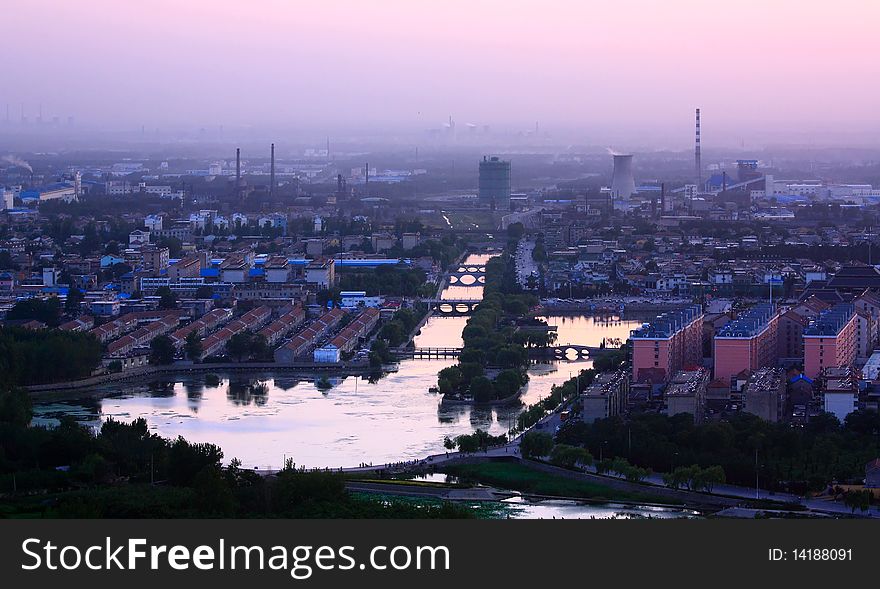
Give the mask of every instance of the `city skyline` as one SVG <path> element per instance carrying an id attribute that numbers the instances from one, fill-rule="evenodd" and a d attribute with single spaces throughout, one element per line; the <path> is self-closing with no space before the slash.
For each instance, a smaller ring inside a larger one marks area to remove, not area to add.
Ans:
<path id="1" fill-rule="evenodd" d="M 71 5 L 51 0 L 15 4 L 7 14 L 9 45 L 24 48 L 8 65 L 7 78 L 28 82 L 9 85 L 0 93 L 0 104 L 9 105 L 11 122 L 19 120 L 22 109 L 29 121 L 72 118 L 84 128 L 123 130 L 226 128 L 229 133 L 284 129 L 295 131 L 408 134 L 443 128 L 451 115 L 462 133 L 469 123 L 508 135 L 538 130 L 560 141 L 584 135 L 586 142 L 617 142 L 636 147 L 684 149 L 692 143 L 692 108 L 704 108 L 706 143 L 727 146 L 778 143 L 872 145 L 880 122 L 872 104 L 880 71 L 870 27 L 880 8 L 846 0 L 832 10 L 820 2 L 738 3 L 737 8 L 714 15 L 696 2 L 599 4 L 470 2 L 420 3 L 418 7 L 391 0 L 365 7 L 345 0 L 296 6 L 271 0 L 248 4 L 194 1 L 179 5 L 162 0 L 146 5 L 125 5 L 92 0 Z M 40 43 L 33 43 L 33 23 L 49 14 Z M 848 18 L 857 3 L 862 18 Z"/>

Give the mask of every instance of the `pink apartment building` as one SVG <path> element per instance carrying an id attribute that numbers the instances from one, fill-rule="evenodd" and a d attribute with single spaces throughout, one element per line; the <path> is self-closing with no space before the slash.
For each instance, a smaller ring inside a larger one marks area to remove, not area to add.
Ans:
<path id="1" fill-rule="evenodd" d="M 811 379 L 817 378 L 826 367 L 849 367 L 855 362 L 858 350 L 858 319 L 853 304 L 841 303 L 822 313 L 808 325 L 804 332 L 804 374 Z"/>
<path id="2" fill-rule="evenodd" d="M 684 368 L 700 366 L 702 356 L 702 324 L 703 312 L 701 306 L 692 306 L 661 315 L 631 333 L 630 339 L 633 347 L 632 378 L 634 382 L 639 382 L 646 373 L 655 373 L 659 370 L 663 371 L 663 377 L 666 382 L 678 371 Z"/>
<path id="3" fill-rule="evenodd" d="M 778 334 L 779 314 L 775 306 L 766 303 L 757 305 L 740 314 L 737 319 L 725 325 L 714 337 L 714 379 L 729 383 L 733 377 L 744 371 L 753 372 L 760 367 L 775 367 L 779 360 Z"/>

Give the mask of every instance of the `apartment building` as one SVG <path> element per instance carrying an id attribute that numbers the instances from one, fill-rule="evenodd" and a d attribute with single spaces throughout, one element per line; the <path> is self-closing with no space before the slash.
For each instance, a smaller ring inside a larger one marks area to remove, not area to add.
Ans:
<path id="1" fill-rule="evenodd" d="M 743 397 L 744 401 L 743 410 L 757 416 L 766 421 L 775 422 L 779 421 L 783 415 L 786 386 L 786 381 L 783 371 L 778 368 L 763 367 L 753 373 L 744 389 Z"/>
<path id="2" fill-rule="evenodd" d="M 714 378 L 729 383 L 733 377 L 743 372 L 753 372 L 759 368 L 767 366 L 776 366 L 779 358 L 778 332 L 779 314 L 775 305 L 761 303 L 741 313 L 738 318 L 724 326 L 714 337 Z"/>
<path id="3" fill-rule="evenodd" d="M 840 303 L 821 313 L 808 325 L 804 332 L 804 374 L 811 379 L 817 378 L 825 368 L 832 367 L 851 366 L 857 357 L 858 349 L 858 321 L 854 306 L 850 303 Z"/>
<path id="4" fill-rule="evenodd" d="M 646 374 L 662 372 L 664 380 L 668 381 L 677 371 L 685 367 L 699 365 L 702 358 L 702 329 L 703 309 L 697 305 L 662 314 L 649 323 L 632 332 L 630 337 L 633 347 L 632 380 L 638 383 Z"/>

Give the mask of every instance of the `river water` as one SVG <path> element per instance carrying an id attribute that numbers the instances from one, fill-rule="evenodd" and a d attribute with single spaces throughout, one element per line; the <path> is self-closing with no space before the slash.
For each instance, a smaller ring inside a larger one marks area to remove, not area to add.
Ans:
<path id="1" fill-rule="evenodd" d="M 263 375 L 221 374 L 220 386 L 206 386 L 204 375 L 173 376 L 139 384 L 111 384 L 78 394 L 75 398 L 35 405 L 35 423 L 52 423 L 65 413 L 96 427 L 108 417 L 128 421 L 144 416 L 152 430 L 168 438 L 180 435 L 193 442 L 212 442 L 222 447 L 226 461 L 237 456 L 246 467 L 279 468 L 287 457 L 307 467 L 337 467 L 408 460 L 443 451 L 443 439 L 481 428 L 495 434 L 505 433 L 514 422 L 521 407 L 490 409 L 441 406 L 439 396 L 427 390 L 436 383 L 436 373 L 456 360 L 412 360 L 400 361 L 399 369 L 374 382 L 358 376 L 330 379 L 334 386 L 323 393 L 310 378 Z M 640 324 L 639 320 L 606 319 L 590 317 L 549 316 L 544 318 L 558 329 L 558 342 L 597 345 L 605 338 L 626 338 L 631 330 Z M 528 405 L 549 394 L 551 387 L 592 364 L 589 360 L 534 365 L 530 370 L 530 381 L 521 401 Z M 459 347 L 466 316 L 432 316 L 415 339 L 416 347 Z M 482 287 L 451 286 L 443 294 L 446 299 L 480 299 Z M 471 255 L 465 263 L 483 263 L 488 257 Z"/>

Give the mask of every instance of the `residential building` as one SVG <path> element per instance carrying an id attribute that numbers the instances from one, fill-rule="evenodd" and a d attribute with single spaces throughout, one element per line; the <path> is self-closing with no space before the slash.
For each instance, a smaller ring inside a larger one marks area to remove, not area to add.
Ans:
<path id="1" fill-rule="evenodd" d="M 763 303 L 750 308 L 719 330 L 714 339 L 714 375 L 716 379 L 728 382 L 735 376 L 743 372 L 752 372 L 761 367 L 774 366 L 778 363 L 778 344 L 777 339 L 779 313 L 774 305 Z"/>
<path id="2" fill-rule="evenodd" d="M 783 371 L 778 368 L 763 367 L 753 372 L 745 388 L 743 394 L 744 404 L 743 411 L 756 415 L 765 421 L 778 422 L 784 414 L 786 383 Z"/>
<path id="3" fill-rule="evenodd" d="M 314 321 L 289 341 L 277 349 L 274 354 L 275 361 L 281 363 L 291 363 L 308 355 L 317 345 L 320 339 L 330 331 L 335 328 L 346 314 L 342 309 L 336 308 L 325 313 L 319 318 Z"/>
<path id="4" fill-rule="evenodd" d="M 850 366 L 854 363 L 858 349 L 857 318 L 854 305 L 848 303 L 840 303 L 823 312 L 807 326 L 804 332 L 804 374 L 811 379 L 817 378 L 825 368 L 831 367 Z"/>
<path id="5" fill-rule="evenodd" d="M 667 381 L 678 371 L 686 367 L 699 366 L 702 356 L 702 324 L 703 312 L 701 306 L 693 306 L 663 314 L 633 332 L 630 337 L 633 347 L 632 378 L 636 383 L 641 380 L 643 371 L 657 374 L 657 370 L 662 371 L 662 378 Z"/>
<path id="6" fill-rule="evenodd" d="M 857 409 L 858 402 L 858 381 L 857 376 L 852 368 L 848 366 L 835 366 L 822 369 L 820 390 L 823 398 L 823 408 L 825 412 L 835 415 L 842 424 L 847 416 Z"/>
<path id="7" fill-rule="evenodd" d="M 665 391 L 666 409 L 666 415 L 671 416 L 683 413 L 688 413 L 693 415 L 695 423 L 701 423 L 705 415 L 706 393 L 710 378 L 709 371 L 703 367 L 695 370 L 681 370 L 676 372 Z"/>
<path id="8" fill-rule="evenodd" d="M 305 280 L 307 284 L 315 284 L 321 289 L 326 289 L 332 287 L 335 283 L 335 273 L 334 260 L 330 259 L 324 260 L 316 260 L 311 262 L 306 266 L 305 273 Z"/>
<path id="9" fill-rule="evenodd" d="M 580 395 L 580 401 L 582 410 L 581 417 L 584 422 L 591 423 L 598 419 L 603 419 L 620 414 L 625 406 L 629 390 L 629 374 L 623 369 L 613 373 L 600 373 L 595 379 Z"/>

